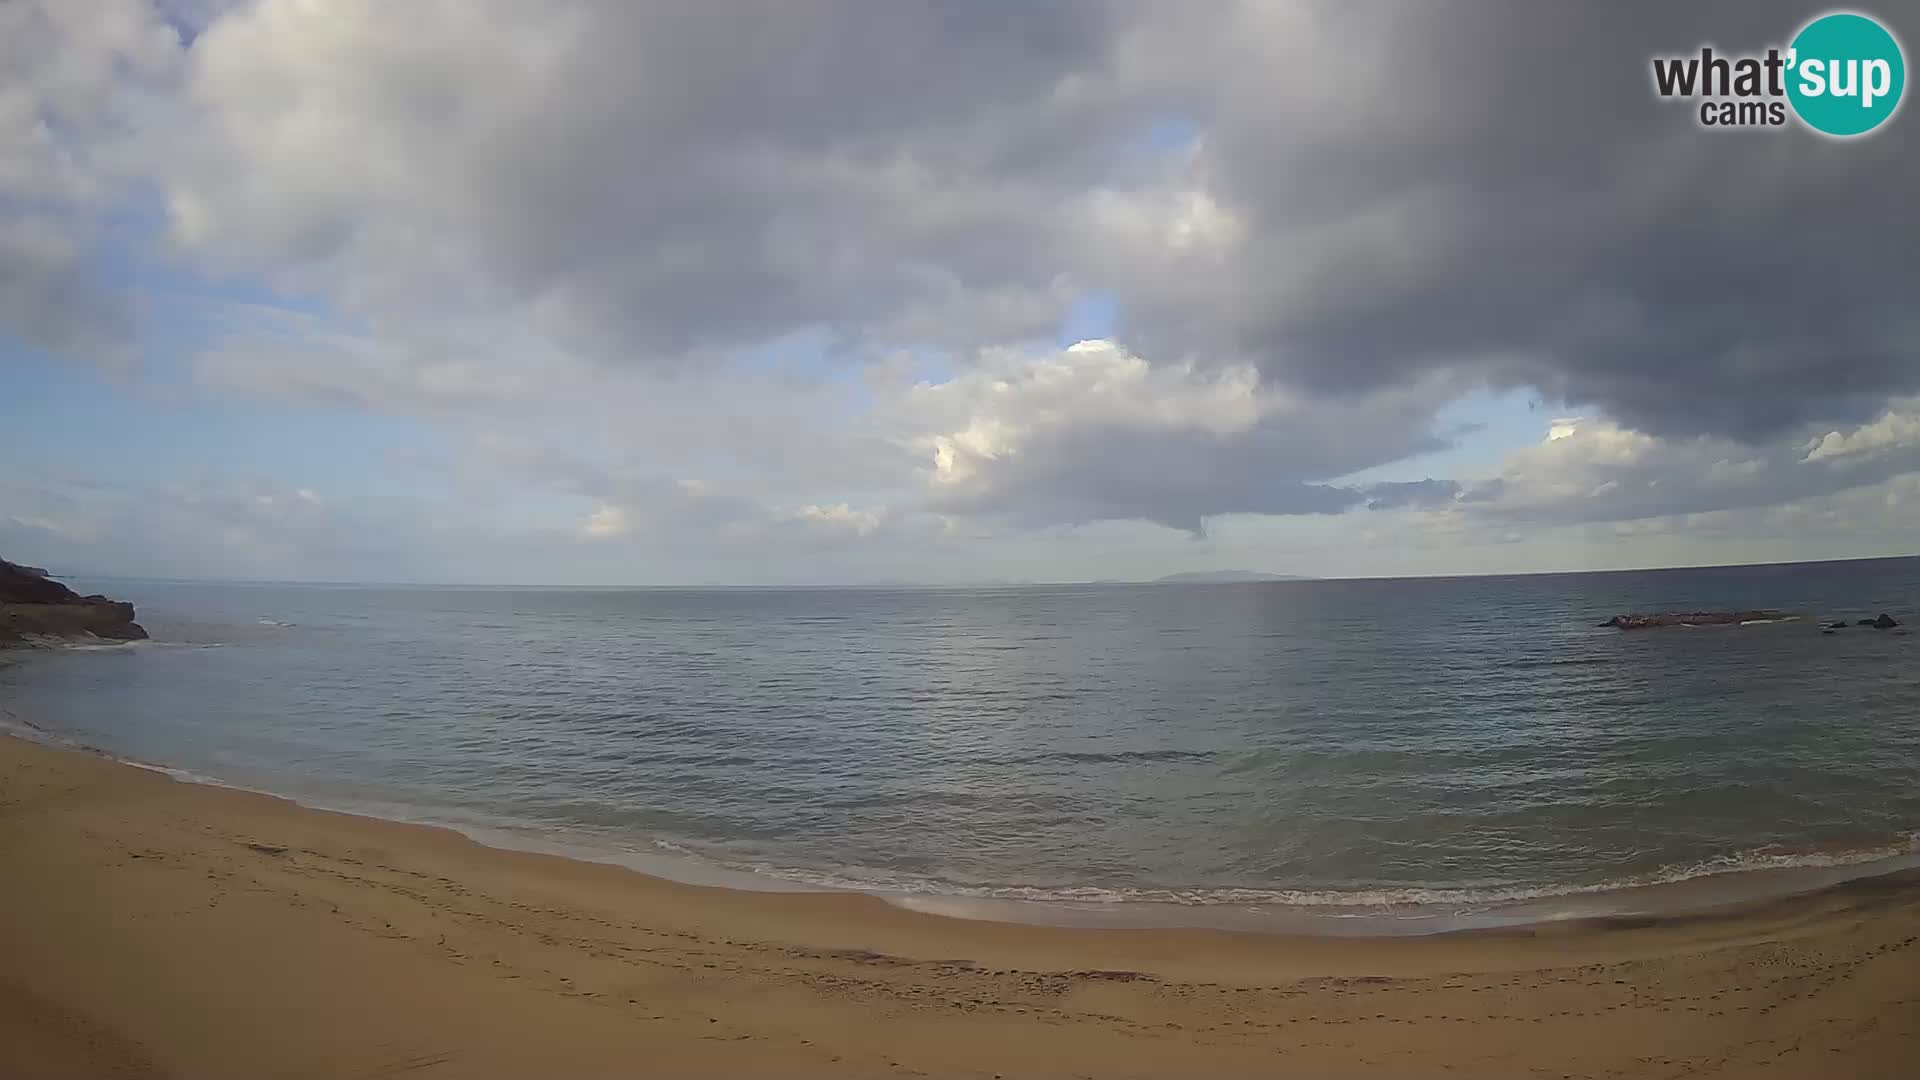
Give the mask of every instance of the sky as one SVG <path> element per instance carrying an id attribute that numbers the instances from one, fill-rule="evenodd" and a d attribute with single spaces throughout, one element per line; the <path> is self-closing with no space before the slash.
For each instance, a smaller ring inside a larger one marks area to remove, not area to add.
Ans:
<path id="1" fill-rule="evenodd" d="M 1800 127 L 1714 132 L 1650 90 L 1650 58 L 1699 48 L 1765 52 L 1823 9 L 1762 1 L 1678 6 L 1256 2 L 639 2 L 10 0 L 0 4 L 0 556 L 86 576 L 512 584 L 846 584 L 1129 579 L 1224 568 L 1318 576 L 1502 573 L 1901 555 L 1920 550 L 1920 135 L 1908 108 L 1865 138 L 1830 139 Z"/>

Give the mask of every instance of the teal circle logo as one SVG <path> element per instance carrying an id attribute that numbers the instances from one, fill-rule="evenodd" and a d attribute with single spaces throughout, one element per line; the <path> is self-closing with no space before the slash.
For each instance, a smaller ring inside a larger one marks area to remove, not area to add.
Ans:
<path id="1" fill-rule="evenodd" d="M 1847 137 L 1868 133 L 1892 116 L 1899 104 L 1904 88 L 1904 58 L 1899 45 L 1891 33 L 1870 17 L 1852 13 L 1833 13 L 1816 19 L 1803 28 L 1790 43 L 1787 95 L 1796 113 L 1807 125 L 1829 136 Z"/>

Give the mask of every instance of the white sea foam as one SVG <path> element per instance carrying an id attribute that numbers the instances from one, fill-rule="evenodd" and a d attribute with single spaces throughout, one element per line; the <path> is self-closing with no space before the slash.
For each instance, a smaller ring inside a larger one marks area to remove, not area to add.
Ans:
<path id="1" fill-rule="evenodd" d="M 1609 894 L 1757 872 L 1863 867 L 1920 854 L 1920 831 L 1886 844 L 1836 850 L 1791 852 L 1763 850 L 1740 853 L 1592 883 L 1560 883 L 1473 888 L 1407 886 L 1345 889 L 1294 889 L 1274 887 L 1206 887 L 1048 886 L 967 884 L 854 869 L 834 871 L 796 868 L 761 862 L 720 865 L 803 885 L 853 891 L 1046 903 L 1175 905 L 1184 907 L 1235 906 L 1348 909 L 1364 916 L 1366 910 L 1418 908 L 1475 909 L 1541 900 Z M 680 846 L 656 840 L 655 845 L 678 854 L 703 857 Z"/>
<path id="2" fill-rule="evenodd" d="M 225 642 L 195 642 L 151 639 L 124 640 L 100 638 L 92 636 L 74 637 L 43 635 L 23 635 L 24 640 L 32 650 L 68 653 L 120 653 L 138 650 L 191 650 L 220 648 L 225 646 Z"/>
<path id="3" fill-rule="evenodd" d="M 232 788 L 240 790 L 254 790 L 224 781 L 216 777 L 176 767 L 163 765 L 114 755 L 106 755 L 119 763 L 169 776 L 177 781 L 215 787 Z"/>
<path id="4" fill-rule="evenodd" d="M 45 650 L 67 652 L 100 652 L 129 650 L 147 643 L 143 641 L 108 639 L 90 636 L 82 637 L 70 637 L 50 635 L 27 634 L 22 637 L 31 647 Z"/>

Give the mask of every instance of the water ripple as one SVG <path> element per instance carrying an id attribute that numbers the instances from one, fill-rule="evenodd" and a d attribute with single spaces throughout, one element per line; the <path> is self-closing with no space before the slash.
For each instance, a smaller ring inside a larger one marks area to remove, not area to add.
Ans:
<path id="1" fill-rule="evenodd" d="M 142 648 L 42 656 L 0 668 L 0 704 L 44 728 L 125 754 L 336 803 L 416 807 L 423 816 L 496 821 L 669 844 L 766 873 L 1014 894 L 1186 898 L 1536 895 L 1767 862 L 1779 853 L 1898 842 L 1920 824 L 1920 635 L 1853 631 L 1822 638 L 1817 617 L 1879 608 L 1920 624 L 1920 560 L 1796 568 L 1239 587 L 901 591 L 566 591 L 562 592 L 120 585 L 162 642 L 225 643 L 221 649 Z M 1706 633 L 1620 633 L 1591 625 L 1616 610 L 1761 606 L 1808 612 L 1809 621 Z"/>

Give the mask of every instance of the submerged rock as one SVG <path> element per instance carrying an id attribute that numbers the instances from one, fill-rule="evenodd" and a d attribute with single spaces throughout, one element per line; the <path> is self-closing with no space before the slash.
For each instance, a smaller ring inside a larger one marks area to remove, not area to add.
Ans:
<path id="1" fill-rule="evenodd" d="M 1828 629 L 1840 629 L 1845 628 L 1849 625 L 1844 621 L 1836 621 L 1826 625 Z"/>
<path id="2" fill-rule="evenodd" d="M 1617 614 L 1599 626 L 1623 629 L 1636 629 L 1675 626 L 1731 625 L 1748 622 L 1780 620 L 1787 617 L 1774 610 L 1727 611 L 1645 614 Z"/>
<path id="3" fill-rule="evenodd" d="M 1881 613 L 1871 624 L 1877 629 L 1890 629 L 1900 626 L 1898 622 L 1885 613 Z"/>
<path id="4" fill-rule="evenodd" d="M 149 635 L 135 620 L 134 605 L 97 595 L 83 597 L 34 568 L 22 567 L 0 558 L 0 646 L 28 643 L 41 638 L 79 638 L 94 637 L 115 640 L 141 640 Z"/>

